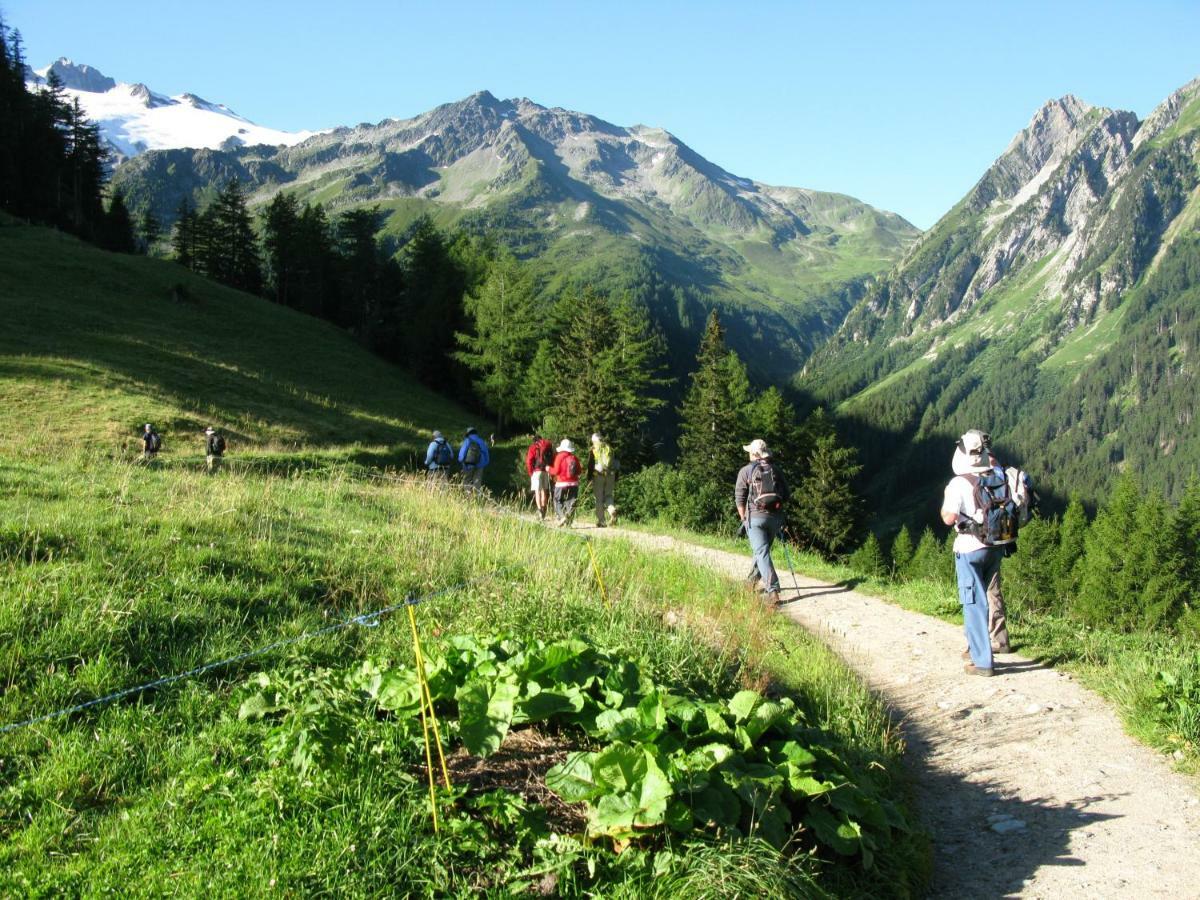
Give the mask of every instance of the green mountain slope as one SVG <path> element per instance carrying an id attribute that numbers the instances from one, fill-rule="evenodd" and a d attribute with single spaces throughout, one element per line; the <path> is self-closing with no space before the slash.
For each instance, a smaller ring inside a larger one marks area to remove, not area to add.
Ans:
<path id="1" fill-rule="evenodd" d="M 143 422 L 153 422 L 165 435 L 164 459 L 176 452 L 201 452 L 200 431 L 210 421 L 226 431 L 233 451 L 295 451 L 399 464 L 424 449 L 430 425 L 458 433 L 469 421 L 469 414 L 369 353 L 334 326 L 197 277 L 174 263 L 107 253 L 57 232 L 7 222 L 0 229 L 0 379 L 0 398 L 10 413 L 10 423 L 0 436 L 0 452 L 57 453 L 59 448 L 81 446 L 105 453 L 133 452 Z"/>
<path id="2" fill-rule="evenodd" d="M 281 190 L 338 211 L 358 205 L 377 205 L 388 213 L 388 230 L 399 235 L 419 214 L 486 234 L 537 260 L 543 280 L 552 285 L 570 278 L 592 280 L 609 289 L 639 289 L 668 336 L 696 335 L 712 305 L 731 313 L 731 340 L 762 374 L 789 378 L 816 343 L 833 330 L 859 294 L 862 278 L 886 270 L 912 242 L 918 231 L 904 220 L 843 195 L 765 185 L 724 172 L 660 128 L 622 128 L 579 113 L 542 107 L 527 100 L 497 100 L 485 91 L 410 119 L 337 129 L 289 148 L 248 147 L 229 152 L 180 150 L 146 153 L 121 165 L 114 178 L 135 209 L 151 209 L 168 222 L 184 195 L 203 203 L 218 185 L 235 176 L 253 187 L 252 202 L 261 205 Z M 642 271 L 651 270 L 660 283 L 649 284 Z"/>
<path id="3" fill-rule="evenodd" d="M 1200 79 L 1179 90 L 1140 124 L 1132 113 L 1095 109 L 1070 96 L 1046 105 L 964 199 L 922 238 L 895 269 L 872 285 L 834 337 L 809 362 L 799 384 L 819 400 L 835 405 L 851 423 L 868 457 L 875 493 L 917 497 L 946 472 L 952 436 L 971 426 L 990 429 L 1006 454 L 1022 459 L 1050 491 L 1098 498 L 1114 474 L 1130 468 L 1173 494 L 1200 460 L 1189 448 L 1196 446 L 1193 317 L 1200 217 Z"/>

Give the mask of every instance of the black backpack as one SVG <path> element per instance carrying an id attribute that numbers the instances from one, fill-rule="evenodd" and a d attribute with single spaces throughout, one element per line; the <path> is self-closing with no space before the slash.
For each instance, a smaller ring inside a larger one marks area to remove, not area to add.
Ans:
<path id="1" fill-rule="evenodd" d="M 468 440 L 468 445 L 464 454 L 463 461 L 465 465 L 476 465 L 480 462 L 482 455 L 479 443 L 475 440 Z"/>
<path id="2" fill-rule="evenodd" d="M 454 455 L 452 449 L 446 440 L 442 439 L 435 442 L 437 445 L 435 450 L 434 459 L 435 464 L 441 467 L 449 466 L 453 463 Z"/>
<path id="3" fill-rule="evenodd" d="M 161 448 L 161 438 L 158 433 L 151 431 L 149 435 L 147 446 L 150 452 L 158 452 Z"/>
<path id="4" fill-rule="evenodd" d="M 749 506 L 751 510 L 764 513 L 773 513 L 781 510 L 785 498 L 779 490 L 776 472 L 771 464 L 760 460 L 754 464 L 749 477 Z"/>
<path id="5" fill-rule="evenodd" d="M 972 533 L 987 545 L 1001 545 L 1011 543 L 1016 540 L 1019 527 L 1019 514 L 1017 505 L 1013 500 L 1006 475 L 997 468 L 985 473 L 965 476 L 974 488 L 975 508 L 983 513 L 983 522 L 974 526 Z"/>
<path id="6" fill-rule="evenodd" d="M 213 436 L 212 446 L 215 455 L 222 455 L 226 448 L 226 442 L 222 435 L 217 434 Z"/>

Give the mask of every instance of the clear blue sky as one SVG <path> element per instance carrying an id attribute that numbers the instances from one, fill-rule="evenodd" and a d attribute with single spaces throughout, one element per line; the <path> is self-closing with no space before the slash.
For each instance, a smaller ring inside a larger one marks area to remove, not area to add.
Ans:
<path id="1" fill-rule="evenodd" d="M 1129 109 L 1143 117 L 1168 94 L 1200 74 L 1200 2 L 1193 0 L 1126 2 L 1001 2 L 720 3 L 606 0 L 542 2 L 410 2 L 230 0 L 135 2 L 123 0 L 0 0 L 6 22 L 22 30 L 29 62 L 37 68 L 62 55 L 92 65 L 121 81 L 142 81 L 163 94 L 191 91 L 265 125 L 293 130 L 411 116 L 479 90 L 590 113 L 620 125 L 643 124 L 665 127 L 712 161 L 741 176 L 772 183 L 846 192 L 928 227 L 966 192 L 1044 101 L 1070 92 L 1095 105 Z"/>

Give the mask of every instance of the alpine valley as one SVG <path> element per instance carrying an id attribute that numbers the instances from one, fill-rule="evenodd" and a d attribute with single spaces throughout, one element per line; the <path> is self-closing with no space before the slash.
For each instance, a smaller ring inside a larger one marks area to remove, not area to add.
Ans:
<path id="1" fill-rule="evenodd" d="M 1200 461 L 1200 418 L 1196 417 L 1200 287 L 1200 79 L 1175 92 L 1142 122 L 1131 112 L 1093 107 L 1070 95 L 1046 104 L 962 200 L 916 243 L 892 272 L 875 281 L 835 334 L 808 362 L 796 384 L 818 401 L 835 407 L 854 433 L 876 500 L 885 497 L 893 521 L 921 504 L 932 513 L 931 487 L 944 478 L 954 436 L 971 427 L 989 428 L 1003 457 L 1020 461 L 1050 492 L 1096 501 L 1116 474 L 1128 470 L 1177 497 Z"/>

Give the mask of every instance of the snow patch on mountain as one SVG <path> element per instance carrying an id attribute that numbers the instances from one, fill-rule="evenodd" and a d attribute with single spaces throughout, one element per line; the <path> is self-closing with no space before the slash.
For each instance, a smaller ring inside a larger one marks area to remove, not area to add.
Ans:
<path id="1" fill-rule="evenodd" d="M 319 132 L 310 131 L 288 132 L 259 125 L 237 114 L 227 106 L 210 102 L 188 92 L 171 98 L 155 92 L 143 83 L 119 83 L 90 66 L 76 64 L 65 57 L 39 70 L 27 70 L 27 85 L 30 90 L 44 89 L 51 72 L 60 79 L 67 102 L 78 101 L 85 115 L 99 126 L 102 136 L 119 157 L 128 158 L 149 150 L 188 148 L 224 149 L 262 144 L 292 146 Z"/>

